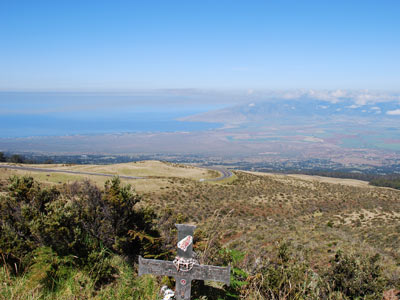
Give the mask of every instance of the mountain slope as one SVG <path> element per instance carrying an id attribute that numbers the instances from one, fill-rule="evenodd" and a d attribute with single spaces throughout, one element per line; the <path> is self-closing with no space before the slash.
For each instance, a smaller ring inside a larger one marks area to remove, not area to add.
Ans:
<path id="1" fill-rule="evenodd" d="M 328 119 L 337 121 L 341 119 L 349 121 L 353 118 L 359 118 L 367 120 L 381 120 L 385 119 L 397 122 L 400 118 L 396 117 L 400 104 L 396 101 L 359 105 L 355 104 L 352 100 L 348 99 L 338 102 L 333 103 L 316 99 L 301 98 L 288 100 L 282 99 L 264 101 L 252 102 L 242 105 L 235 106 L 191 116 L 179 119 L 185 121 L 210 122 L 222 122 L 226 124 L 240 124 L 248 122 L 279 122 L 284 120 L 290 123 L 291 121 L 304 122 L 310 121 L 310 118 L 316 121 L 320 121 Z"/>

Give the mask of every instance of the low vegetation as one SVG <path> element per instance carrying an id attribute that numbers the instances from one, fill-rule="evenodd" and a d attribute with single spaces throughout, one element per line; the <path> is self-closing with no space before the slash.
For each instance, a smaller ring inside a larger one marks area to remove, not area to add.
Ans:
<path id="1" fill-rule="evenodd" d="M 52 293 L 57 291 L 71 275 L 81 270 L 93 286 L 97 287 L 112 281 L 117 268 L 112 263 L 113 255 L 119 255 L 126 258 L 126 262 L 133 262 L 137 255 L 150 256 L 160 255 L 161 249 L 159 234 L 153 223 L 154 214 L 150 209 L 136 208 L 136 204 L 141 201 L 141 197 L 133 192 L 130 186 L 122 186 L 118 178 L 107 181 L 103 190 L 87 182 L 77 183 L 59 188 L 43 188 L 30 177 L 12 177 L 9 181 L 7 194 L 1 199 L 0 206 L 1 218 L 0 251 L 4 273 L 8 276 L 28 276 L 28 281 L 38 287 Z"/>
<path id="2" fill-rule="evenodd" d="M 143 182 L 132 182 L 137 191 L 142 184 L 141 196 L 117 178 L 106 181 L 103 187 L 84 181 L 58 185 L 38 183 L 31 177 L 14 177 L 1 181 L 0 222 L 1 285 L 0 298 L 19 299 L 157 299 L 161 284 L 174 285 L 173 279 L 149 276 L 137 277 L 136 259 L 138 255 L 163 259 L 173 259 L 176 242 L 175 223 L 189 222 L 197 225 L 195 236 L 195 250 L 201 263 L 232 266 L 231 287 L 213 283 L 193 282 L 193 299 L 395 299 L 400 286 L 400 239 L 398 234 L 400 217 L 400 193 L 394 190 L 326 183 L 281 176 L 263 176 L 236 171 L 234 179 L 223 183 L 209 183 L 181 177 L 151 179 L 158 188 L 143 188 Z"/>
<path id="3" fill-rule="evenodd" d="M 392 177 L 386 177 L 388 176 L 381 178 L 376 178 L 370 181 L 370 184 L 375 186 L 388 187 L 396 189 L 400 189 L 400 176 Z"/>

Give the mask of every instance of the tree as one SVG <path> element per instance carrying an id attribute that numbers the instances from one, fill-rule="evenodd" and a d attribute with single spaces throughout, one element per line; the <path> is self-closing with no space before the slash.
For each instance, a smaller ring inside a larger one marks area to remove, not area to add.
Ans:
<path id="1" fill-rule="evenodd" d="M 10 162 L 15 163 L 24 163 L 24 157 L 20 155 L 16 154 L 12 155 L 10 158 Z"/>
<path id="2" fill-rule="evenodd" d="M 6 160 L 6 158 L 3 152 L 0 152 L 0 162 L 5 162 Z"/>

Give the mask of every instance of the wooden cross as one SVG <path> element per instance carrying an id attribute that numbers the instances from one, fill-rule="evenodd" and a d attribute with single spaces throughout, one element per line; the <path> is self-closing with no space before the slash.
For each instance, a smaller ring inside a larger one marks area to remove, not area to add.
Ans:
<path id="1" fill-rule="evenodd" d="M 223 282 L 229 286 L 230 282 L 230 267 L 221 267 L 206 265 L 193 264 L 193 234 L 196 227 L 192 225 L 176 224 L 178 232 L 177 257 L 174 262 L 168 261 L 145 259 L 139 256 L 139 276 L 146 274 L 150 274 L 167 276 L 175 278 L 176 282 L 175 296 L 177 300 L 190 300 L 191 290 L 191 280 L 206 280 Z M 183 268 L 180 268 L 180 264 L 176 262 L 179 258 Z"/>

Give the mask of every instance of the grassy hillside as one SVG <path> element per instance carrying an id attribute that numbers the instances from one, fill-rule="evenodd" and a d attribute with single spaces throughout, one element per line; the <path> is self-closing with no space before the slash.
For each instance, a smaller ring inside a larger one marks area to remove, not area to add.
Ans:
<path id="1" fill-rule="evenodd" d="M 179 222 L 195 223 L 198 227 L 196 245 L 202 263 L 221 263 L 221 248 L 244 254 L 235 261 L 235 266 L 249 275 L 247 282 L 248 287 L 258 280 L 255 274 L 265 274 L 260 271 L 281 256 L 282 244 L 290 250 L 290 258 L 307 263 L 307 268 L 318 273 L 325 272 L 327 267 L 333 267 L 335 258 L 341 251 L 352 257 L 372 257 L 378 253 L 381 258 L 379 263 L 383 268 L 383 272 L 386 282 L 385 289 L 400 288 L 400 192 L 392 189 L 373 187 L 361 181 L 351 180 L 331 179 L 309 176 L 280 175 L 235 171 L 235 177 L 224 182 L 202 182 L 198 179 L 217 177 L 216 172 L 180 165 L 151 161 L 125 164 L 101 166 L 74 166 L 58 165 L 51 168 L 136 176 L 149 176 L 149 178 L 137 180 L 121 180 L 130 183 L 143 198 L 138 207 L 152 207 L 158 215 L 156 222 L 164 239 L 164 248 L 172 250 L 176 241 L 172 223 Z M 2 193 L 6 192 L 7 178 L 14 174 L 32 176 L 45 185 L 61 186 L 66 183 L 88 178 L 101 187 L 108 178 L 97 176 L 77 175 L 58 173 L 45 173 L 7 169 L 0 171 L 0 178 Z M 120 272 L 116 281 L 110 285 L 105 285 L 100 292 L 91 291 L 89 297 L 101 297 L 101 293 L 121 285 L 128 290 L 138 286 L 137 280 L 124 278 L 127 266 L 115 257 L 113 261 Z M 154 299 L 160 281 L 138 284 L 144 286 L 155 284 L 143 299 Z M 19 277 L 12 285 L 12 292 L 18 294 L 21 287 L 25 288 L 24 278 Z M 257 298 L 256 291 L 252 296 L 243 292 L 242 297 Z M 330 299 L 352 299 L 339 296 Z M 271 296 L 267 299 L 285 299 Z M 302 299 L 290 296 L 286 299 Z"/>
<path id="2" fill-rule="evenodd" d="M 399 250 L 398 228 L 400 219 L 400 192 L 388 189 L 376 188 L 366 185 L 355 186 L 345 181 L 337 180 L 335 184 L 322 182 L 317 179 L 312 181 L 286 176 L 268 176 L 236 172 L 237 179 L 229 184 L 214 185 L 183 179 L 170 179 L 170 185 L 157 192 L 147 193 L 145 199 L 149 199 L 158 210 L 162 211 L 167 208 L 183 215 L 187 221 L 202 225 L 207 224 L 217 211 L 225 222 L 217 224 L 225 243 L 257 256 L 261 253 L 268 252 L 269 247 L 279 240 L 286 239 L 314 253 L 314 264 L 324 263 L 329 257 L 328 253 L 340 248 L 377 252 L 381 253 L 391 259 L 398 260 Z"/>
<path id="3" fill-rule="evenodd" d="M 121 179 L 123 182 L 131 184 L 137 192 L 148 192 L 168 184 L 168 178 L 184 178 L 193 180 L 208 179 L 220 176 L 216 171 L 165 162 L 153 161 L 142 161 L 129 163 L 108 165 L 82 165 L 60 164 L 36 164 L 32 165 L 24 164 L 25 165 L 11 164 L 11 165 L 55 170 L 62 171 L 64 170 L 91 173 L 99 173 L 119 176 L 126 175 L 124 176 L 146 177 L 146 180 Z M 103 176 L 99 176 L 80 174 L 41 172 L 7 169 L 0 169 L 0 180 L 4 181 L 12 175 L 28 176 L 32 176 L 38 181 L 44 184 L 58 185 L 87 179 L 93 182 L 99 186 L 103 186 L 109 178 Z"/>

